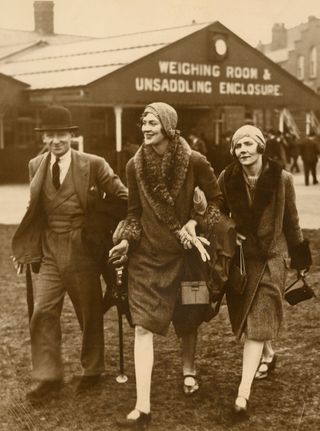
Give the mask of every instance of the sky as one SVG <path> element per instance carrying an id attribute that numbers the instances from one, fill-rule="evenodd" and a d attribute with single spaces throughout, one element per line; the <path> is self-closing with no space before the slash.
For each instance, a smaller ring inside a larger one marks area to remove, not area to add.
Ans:
<path id="1" fill-rule="evenodd" d="M 276 22 L 282 22 L 289 28 L 307 21 L 309 16 L 313 15 L 320 18 L 320 0 L 157 0 L 54 0 L 55 32 L 99 37 L 165 28 L 189 24 L 194 20 L 198 23 L 219 21 L 251 45 L 256 46 L 260 40 L 264 43 L 270 42 L 272 25 Z M 5 28 L 25 30 L 33 30 L 34 26 L 33 13 L 33 6 L 34 0 L 0 0 L 0 28 Z"/>

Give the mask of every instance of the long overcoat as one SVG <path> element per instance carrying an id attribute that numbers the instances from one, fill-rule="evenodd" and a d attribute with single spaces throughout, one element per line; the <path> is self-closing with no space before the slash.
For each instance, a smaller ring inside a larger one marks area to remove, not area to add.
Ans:
<path id="1" fill-rule="evenodd" d="M 204 191 L 208 204 L 207 212 L 199 222 L 210 223 L 219 213 L 218 207 L 221 201 L 221 193 L 209 162 L 200 153 L 191 150 L 187 143 L 181 139 L 173 168 L 173 178 L 171 186 L 171 193 L 174 197 L 173 205 L 163 205 L 161 199 L 157 199 L 157 190 L 151 189 L 152 178 L 147 177 L 151 169 L 146 169 L 142 146 L 128 163 L 127 168 L 127 177 L 129 192 L 129 201 L 126 231 L 130 240 L 130 228 L 137 222 L 141 229 L 141 234 L 137 243 L 131 246 L 128 273 L 129 304 L 134 325 L 140 325 L 156 333 L 165 335 L 173 315 L 184 259 L 184 250 L 174 231 L 175 216 L 182 227 L 192 216 L 194 190 L 197 185 Z M 148 161 L 149 165 L 160 163 L 154 150 L 154 159 Z M 127 237 L 123 233 L 121 237 Z"/>
<path id="2" fill-rule="evenodd" d="M 303 236 L 300 228 L 295 199 L 295 194 L 292 175 L 283 169 L 274 161 L 264 159 L 264 169 L 258 181 L 252 205 L 250 206 L 245 182 L 240 164 L 235 162 L 227 167 L 220 175 L 218 182 L 224 197 L 224 212 L 230 213 L 236 224 L 237 231 L 246 237 L 243 245 L 248 281 L 243 294 L 237 294 L 230 285 L 227 291 L 227 301 L 230 319 L 234 333 L 239 339 L 245 330 L 249 338 L 260 340 L 266 340 L 274 338 L 277 334 L 282 320 L 282 298 L 284 293 L 286 272 L 289 267 L 297 269 L 303 269 L 310 265 L 310 255 L 307 243 L 303 240 Z"/>

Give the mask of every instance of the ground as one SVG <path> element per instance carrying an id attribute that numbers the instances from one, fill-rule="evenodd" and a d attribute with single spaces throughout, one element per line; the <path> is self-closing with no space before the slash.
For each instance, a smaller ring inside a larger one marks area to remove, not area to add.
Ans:
<path id="1" fill-rule="evenodd" d="M 225 430 L 280 431 L 294 430 L 305 431 L 315 431 L 320 429 L 320 333 L 319 329 L 320 299 L 313 299 L 292 307 L 285 303 L 285 322 L 280 337 L 274 345 L 278 355 L 277 367 L 269 380 L 254 383 L 250 401 L 251 417 L 244 423 L 234 423 L 231 411 L 241 372 L 241 359 L 242 345 L 236 342 L 231 331 L 225 304 L 215 319 L 201 327 L 199 339 L 197 362 L 201 385 L 199 393 L 187 399 L 182 392 L 181 366 L 179 344 L 171 327 L 168 337 L 155 337 L 155 363 L 152 392 L 152 410 L 153 418 L 151 431 L 221 431 Z M 115 309 L 105 315 L 106 371 L 100 385 L 86 395 L 76 396 L 75 390 L 81 371 L 79 363 L 80 331 L 69 300 L 65 304 L 62 318 L 63 330 L 63 353 L 65 368 L 65 384 L 59 396 L 35 406 L 26 401 L 25 394 L 30 386 L 31 359 L 24 277 L 16 275 L 10 259 L 10 239 L 15 229 L 14 225 L 0 225 L 0 297 L 1 303 L 0 334 L 2 342 L 0 349 L 0 431 L 42 430 L 63 431 L 112 431 L 117 429 L 115 417 L 126 414 L 134 405 L 135 393 L 133 358 L 133 331 L 125 322 L 125 369 L 129 379 L 126 384 L 118 384 L 115 379 L 118 372 L 118 330 Z M 304 230 L 305 235 L 311 242 L 314 264 L 309 276 L 310 282 L 320 298 L 319 278 L 320 270 L 320 230 Z"/>

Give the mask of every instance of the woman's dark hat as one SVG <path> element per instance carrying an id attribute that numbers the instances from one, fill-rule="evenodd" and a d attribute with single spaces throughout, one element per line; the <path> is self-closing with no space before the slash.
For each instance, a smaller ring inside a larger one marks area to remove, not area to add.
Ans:
<path id="1" fill-rule="evenodd" d="M 35 128 L 34 131 L 70 131 L 78 129 L 78 126 L 73 126 L 72 121 L 71 112 L 66 108 L 62 106 L 56 105 L 52 105 L 44 110 L 42 114 L 42 123 L 41 127 Z"/>

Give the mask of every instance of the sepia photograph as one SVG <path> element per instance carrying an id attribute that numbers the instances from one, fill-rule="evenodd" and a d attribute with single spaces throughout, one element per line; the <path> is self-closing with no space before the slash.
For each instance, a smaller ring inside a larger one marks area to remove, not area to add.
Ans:
<path id="1" fill-rule="evenodd" d="M 318 0 L 160 0 L 0 0 L 0 340 L 0 431 L 98 431 L 137 430 L 164 431 L 320 431 L 320 162 L 320 4 Z"/>

